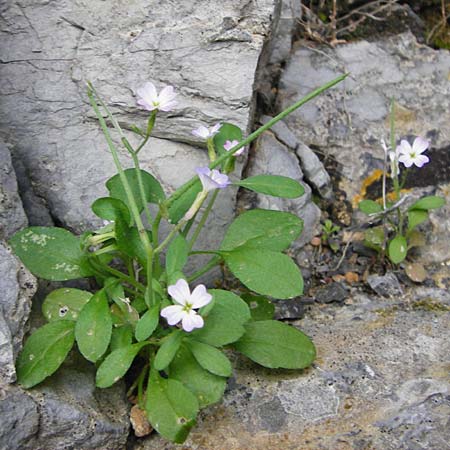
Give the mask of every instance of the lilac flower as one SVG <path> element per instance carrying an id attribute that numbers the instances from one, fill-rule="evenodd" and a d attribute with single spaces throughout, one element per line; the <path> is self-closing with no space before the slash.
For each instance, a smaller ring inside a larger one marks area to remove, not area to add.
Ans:
<path id="1" fill-rule="evenodd" d="M 168 293 L 177 304 L 166 307 L 161 310 L 161 316 L 165 318 L 170 326 L 176 325 L 181 321 L 182 327 L 186 332 L 190 332 L 196 328 L 202 328 L 204 324 L 204 319 L 194 310 L 200 308 L 211 302 L 212 296 L 207 291 L 204 285 L 200 284 L 191 293 L 187 282 L 183 279 L 179 279 L 176 284 L 168 287 Z"/>
<path id="2" fill-rule="evenodd" d="M 137 93 L 138 99 L 137 103 L 142 106 L 148 111 L 159 110 L 167 112 L 172 110 L 176 105 L 176 101 L 173 101 L 177 94 L 174 91 L 173 86 L 167 86 L 162 89 L 159 95 L 158 94 L 154 84 L 150 82 L 146 82 L 141 88 L 137 89 Z"/>
<path id="3" fill-rule="evenodd" d="M 212 138 L 214 135 L 218 133 L 221 126 L 221 125 L 222 124 L 218 123 L 215 125 L 210 129 L 202 125 L 200 126 L 196 129 L 192 131 L 193 135 L 201 138 L 206 140 Z"/>
<path id="4" fill-rule="evenodd" d="M 404 164 L 404 166 L 408 168 L 414 165 L 420 168 L 425 164 L 429 162 L 429 158 L 422 154 L 429 146 L 429 141 L 421 137 L 416 137 L 414 141 L 412 147 L 407 140 L 402 140 L 400 145 L 397 149 L 399 156 L 398 161 Z"/>
<path id="5" fill-rule="evenodd" d="M 199 177 L 203 187 L 203 190 L 208 192 L 212 190 L 225 188 L 231 183 L 228 176 L 215 169 L 212 170 L 207 167 L 201 167 L 196 169 L 196 171 Z"/>
<path id="6" fill-rule="evenodd" d="M 236 140 L 229 141 L 228 139 L 223 146 L 226 151 L 229 151 L 240 143 Z M 233 154 L 234 156 L 238 156 L 244 153 L 245 148 L 243 147 Z"/>

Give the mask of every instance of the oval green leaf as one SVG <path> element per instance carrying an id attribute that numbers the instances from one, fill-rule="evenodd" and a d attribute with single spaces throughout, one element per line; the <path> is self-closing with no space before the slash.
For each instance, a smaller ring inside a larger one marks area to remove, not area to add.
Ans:
<path id="1" fill-rule="evenodd" d="M 428 212 L 425 210 L 418 209 L 416 210 L 411 210 L 407 212 L 408 222 L 408 231 L 410 231 L 428 219 Z"/>
<path id="2" fill-rule="evenodd" d="M 73 288 L 61 288 L 53 291 L 46 297 L 43 303 L 42 308 L 43 315 L 49 322 L 59 320 L 71 320 L 76 321 L 81 310 L 84 306 L 91 298 L 93 294 L 90 292 Z"/>
<path id="3" fill-rule="evenodd" d="M 186 340 L 186 342 L 191 352 L 196 360 L 203 368 L 212 373 L 219 376 L 228 377 L 232 375 L 232 367 L 230 361 L 223 353 L 223 352 L 214 347 L 192 339 Z"/>
<path id="4" fill-rule="evenodd" d="M 177 224 L 184 216 L 189 209 L 196 198 L 198 193 L 202 190 L 202 186 L 200 180 L 196 180 L 193 185 L 188 188 L 188 190 L 175 200 L 173 202 L 169 208 L 169 219 L 172 224 Z"/>
<path id="5" fill-rule="evenodd" d="M 99 217 L 105 220 L 111 221 L 115 221 L 119 218 L 123 218 L 129 224 L 131 220 L 131 216 L 127 206 L 123 201 L 117 198 L 107 197 L 102 197 L 104 198 L 99 198 L 92 204 L 91 208 L 94 213 Z"/>
<path id="6" fill-rule="evenodd" d="M 254 209 L 243 213 L 237 217 L 229 227 L 221 244 L 221 250 L 232 250 L 241 246 L 251 247 L 276 251 L 282 251 L 288 248 L 291 243 L 300 235 L 303 227 L 303 221 L 298 217 L 290 213 L 272 210 Z"/>
<path id="7" fill-rule="evenodd" d="M 188 258 L 189 248 L 185 238 L 179 234 L 172 241 L 169 246 L 167 250 L 166 261 L 166 269 L 169 276 L 177 272 L 181 272 L 186 263 Z"/>
<path id="8" fill-rule="evenodd" d="M 252 319 L 253 320 L 270 320 L 274 318 L 275 308 L 272 302 L 268 299 L 266 297 L 249 294 L 245 294 L 240 297 L 247 303 L 249 307 Z"/>
<path id="9" fill-rule="evenodd" d="M 226 378 L 216 375 L 205 369 L 199 364 L 185 344 L 183 343 L 169 367 L 169 377 L 180 381 L 192 392 L 196 395 L 200 406 L 202 408 L 220 401 L 223 395 L 226 385 Z"/>
<path id="10" fill-rule="evenodd" d="M 381 205 L 380 205 L 376 202 L 372 200 L 363 200 L 358 204 L 358 208 L 365 214 L 370 215 L 368 214 L 373 214 L 381 212 L 383 209 Z"/>
<path id="11" fill-rule="evenodd" d="M 407 254 L 408 246 L 406 238 L 400 235 L 398 235 L 390 241 L 388 247 L 388 255 L 390 260 L 395 264 L 397 264 L 401 262 L 405 259 Z"/>
<path id="12" fill-rule="evenodd" d="M 101 364 L 98 369 L 96 375 L 96 386 L 100 388 L 108 388 L 124 376 L 130 367 L 134 359 L 143 346 L 147 345 L 149 343 L 138 343 L 135 344 L 119 348 L 110 353 Z"/>
<path id="13" fill-rule="evenodd" d="M 143 341 L 149 338 L 153 333 L 157 327 L 159 323 L 159 312 L 160 310 L 159 305 L 155 305 L 148 310 L 139 320 L 136 326 L 135 332 L 135 336 L 138 342 Z"/>
<path id="14" fill-rule="evenodd" d="M 191 332 L 190 335 L 199 341 L 217 347 L 224 346 L 237 340 L 246 332 L 242 325 L 251 319 L 250 311 L 246 303 L 239 297 L 231 292 L 223 290 L 208 290 L 213 297 L 213 308 L 204 319 L 205 324 L 203 328 Z"/>
<path id="15" fill-rule="evenodd" d="M 16 366 L 18 381 L 24 388 L 30 388 L 36 385 L 55 372 L 64 361 L 72 347 L 74 342 L 74 332 L 75 322 L 67 320 L 61 320 L 46 324 L 33 333 L 27 340 L 24 347 L 18 357 Z"/>
<path id="16" fill-rule="evenodd" d="M 241 247 L 232 251 L 221 253 L 227 265 L 233 274 L 247 287 L 251 290 L 259 294 L 266 295 L 280 299 L 286 299 L 301 295 L 303 292 L 303 279 L 300 270 L 290 257 L 284 254 L 267 250 L 261 250 L 253 248 Z"/>
<path id="17" fill-rule="evenodd" d="M 120 348 L 128 346 L 132 344 L 133 336 L 133 330 L 132 326 L 128 324 L 129 325 L 125 325 L 118 327 L 113 327 L 112 332 L 110 344 L 110 350 L 111 352 Z"/>
<path id="18" fill-rule="evenodd" d="M 32 273 L 37 277 L 53 281 L 63 281 L 91 276 L 92 272 L 88 265 L 83 264 L 84 256 L 80 248 L 79 238 L 75 236 L 65 229 L 54 227 L 29 227 L 16 233 L 9 242 L 15 253 Z"/>
<path id="19" fill-rule="evenodd" d="M 171 334 L 164 338 L 164 340 L 156 355 L 154 362 L 154 368 L 158 370 L 164 370 L 170 363 L 173 359 L 179 348 L 181 344 L 182 336 L 182 331 L 176 328 Z"/>
<path id="20" fill-rule="evenodd" d="M 195 425 L 199 407 L 198 402 L 194 394 L 180 382 L 174 379 L 166 379 L 161 377 L 157 371 L 152 369 L 150 373 L 149 381 L 147 389 L 145 407 L 148 419 L 153 428 L 164 437 L 176 443 L 183 443 L 188 435 L 191 428 Z"/>
<path id="21" fill-rule="evenodd" d="M 268 320 L 270 321 L 262 321 L 250 322 L 245 326 L 246 332 L 240 340 L 232 345 L 235 349 L 262 366 L 270 368 L 299 369 L 308 367 L 314 361 L 316 353 L 314 345 L 306 335 L 292 326 L 276 321 Z"/>
<path id="22" fill-rule="evenodd" d="M 234 183 L 235 184 L 258 193 L 284 198 L 296 198 L 302 196 L 304 193 L 304 187 L 299 183 L 293 179 L 288 177 L 275 175 L 255 175 L 257 176 L 250 177 Z"/>
<path id="23" fill-rule="evenodd" d="M 96 362 L 106 351 L 110 342 L 112 330 L 112 322 L 106 294 L 104 290 L 100 290 L 93 296 L 80 312 L 78 320 L 76 324 L 75 331 L 76 340 L 80 351 L 85 358 L 92 362 Z"/>
<path id="24" fill-rule="evenodd" d="M 445 199 L 441 197 L 437 196 L 428 196 L 423 198 L 422 198 L 409 207 L 408 211 L 415 210 L 427 210 L 439 208 L 445 205 Z"/>

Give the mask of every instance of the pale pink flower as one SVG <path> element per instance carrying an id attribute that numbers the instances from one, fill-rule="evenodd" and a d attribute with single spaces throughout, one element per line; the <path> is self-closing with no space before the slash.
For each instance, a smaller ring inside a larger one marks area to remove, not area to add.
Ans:
<path id="1" fill-rule="evenodd" d="M 151 111 L 155 110 L 159 110 L 167 112 L 172 110 L 176 105 L 177 102 L 174 100 L 177 94 L 174 91 L 173 86 L 167 86 L 162 89 L 159 95 L 158 94 L 154 84 L 150 82 L 146 82 L 143 86 L 137 89 L 137 94 L 138 98 L 137 103 L 142 106 L 147 110 Z"/>
<path id="2" fill-rule="evenodd" d="M 239 144 L 239 141 L 235 140 L 229 141 L 228 139 L 223 146 L 226 151 L 229 151 Z M 245 148 L 243 147 L 233 154 L 234 156 L 238 156 L 244 153 Z"/>
<path id="3" fill-rule="evenodd" d="M 213 136 L 219 132 L 221 125 L 222 124 L 218 123 L 215 125 L 210 129 L 202 125 L 200 126 L 196 129 L 192 131 L 193 135 L 206 140 L 213 137 Z"/>
<path id="4" fill-rule="evenodd" d="M 429 141 L 421 137 L 416 137 L 414 141 L 412 147 L 407 140 L 402 140 L 400 144 L 397 148 L 398 154 L 398 161 L 404 164 L 404 166 L 408 168 L 414 165 L 420 168 L 424 165 L 429 162 L 429 158 L 425 155 L 421 154 L 429 148 Z"/>
<path id="5" fill-rule="evenodd" d="M 191 293 L 188 283 L 183 279 L 179 279 L 176 284 L 168 287 L 168 292 L 176 304 L 166 307 L 161 310 L 161 316 L 167 320 L 168 324 L 172 326 L 181 322 L 183 328 L 186 332 L 190 332 L 196 328 L 202 328 L 204 324 L 204 320 L 195 310 L 200 308 L 210 303 L 212 299 L 212 295 L 208 293 L 205 286 L 201 284 L 197 286 Z"/>
<path id="6" fill-rule="evenodd" d="M 202 184 L 204 191 L 209 191 L 217 189 L 222 189 L 227 187 L 231 183 L 228 176 L 226 174 L 222 174 L 219 170 L 215 169 L 210 169 L 207 167 L 196 168 L 196 171 Z"/>

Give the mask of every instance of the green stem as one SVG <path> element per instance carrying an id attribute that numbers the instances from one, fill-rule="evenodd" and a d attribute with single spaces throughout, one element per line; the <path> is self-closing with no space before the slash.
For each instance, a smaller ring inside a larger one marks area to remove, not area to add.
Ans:
<path id="1" fill-rule="evenodd" d="M 143 147 L 145 146 L 149 139 L 153 129 L 155 122 L 156 118 L 157 110 L 153 110 L 151 114 L 148 121 L 146 134 L 144 140 L 138 147 L 136 150 L 136 154 L 138 154 Z"/>
<path id="2" fill-rule="evenodd" d="M 185 220 L 181 220 L 169 233 L 165 239 L 163 241 L 154 251 L 155 255 L 159 254 L 169 243 L 176 233 L 185 225 L 187 221 Z"/>
<path id="3" fill-rule="evenodd" d="M 191 282 L 195 280 L 207 272 L 212 268 L 220 263 L 221 259 L 221 257 L 217 255 L 216 255 L 208 261 L 208 263 L 203 267 L 194 273 L 189 277 L 188 278 L 188 282 Z"/>
<path id="4" fill-rule="evenodd" d="M 202 229 L 205 224 L 211 210 L 217 198 L 219 191 L 220 190 L 216 189 L 213 194 L 203 214 L 201 219 L 198 224 L 189 243 L 189 245 L 188 249 L 191 250 L 195 243 Z"/>
<path id="5" fill-rule="evenodd" d="M 344 74 L 313 91 L 283 111 L 268 122 L 249 135 L 246 139 L 243 140 L 227 153 L 222 155 L 209 165 L 209 169 L 213 169 L 229 158 L 233 156 L 233 154 L 250 143 L 265 131 L 272 127 L 275 124 L 300 107 L 326 90 L 332 87 L 345 79 L 349 74 Z M 198 177 L 196 176 L 176 190 L 166 202 L 166 205 L 169 206 L 189 189 L 195 183 Z"/>

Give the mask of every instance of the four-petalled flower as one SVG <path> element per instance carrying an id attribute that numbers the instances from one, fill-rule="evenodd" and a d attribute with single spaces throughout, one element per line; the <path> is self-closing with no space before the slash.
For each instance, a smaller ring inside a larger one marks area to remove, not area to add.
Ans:
<path id="1" fill-rule="evenodd" d="M 174 100 L 177 94 L 174 91 L 173 86 L 168 86 L 164 87 L 158 95 L 157 91 L 153 83 L 147 81 L 143 86 L 136 91 L 138 98 L 137 103 L 142 106 L 147 110 L 151 111 L 155 110 L 159 110 L 167 112 L 172 110 L 176 105 L 176 101 Z"/>
<path id="2" fill-rule="evenodd" d="M 189 332 L 196 328 L 202 328 L 204 324 L 204 320 L 195 310 L 200 308 L 210 303 L 212 299 L 212 295 L 208 293 L 205 286 L 201 284 L 197 286 L 191 293 L 188 283 L 183 279 L 179 279 L 175 285 L 168 286 L 168 292 L 176 304 L 163 308 L 160 313 L 167 321 L 169 325 L 176 325 L 181 321 L 182 327 L 184 331 Z"/>
<path id="3" fill-rule="evenodd" d="M 425 164 L 429 162 L 429 158 L 425 155 L 421 154 L 429 147 L 429 141 L 421 137 L 416 137 L 414 141 L 412 147 L 407 140 L 402 140 L 400 144 L 397 148 L 398 154 L 398 161 L 404 164 L 404 166 L 408 168 L 414 165 L 420 168 Z"/>
<path id="4" fill-rule="evenodd" d="M 239 144 L 239 141 L 235 140 L 229 141 L 231 140 L 227 140 L 223 146 L 226 151 L 229 151 L 237 145 Z M 244 151 L 244 147 L 240 149 L 233 154 L 234 156 L 238 156 L 242 154 Z"/>
<path id="5" fill-rule="evenodd" d="M 207 192 L 217 189 L 223 189 L 227 187 L 231 183 L 228 176 L 222 173 L 216 169 L 212 169 L 212 170 L 207 167 L 202 167 L 195 169 L 199 177 L 203 187 L 203 190 Z"/>
<path id="6" fill-rule="evenodd" d="M 222 124 L 218 123 L 215 125 L 210 129 L 202 125 L 200 126 L 196 129 L 192 131 L 193 135 L 206 140 L 211 138 L 216 134 L 219 132 L 221 125 Z"/>

